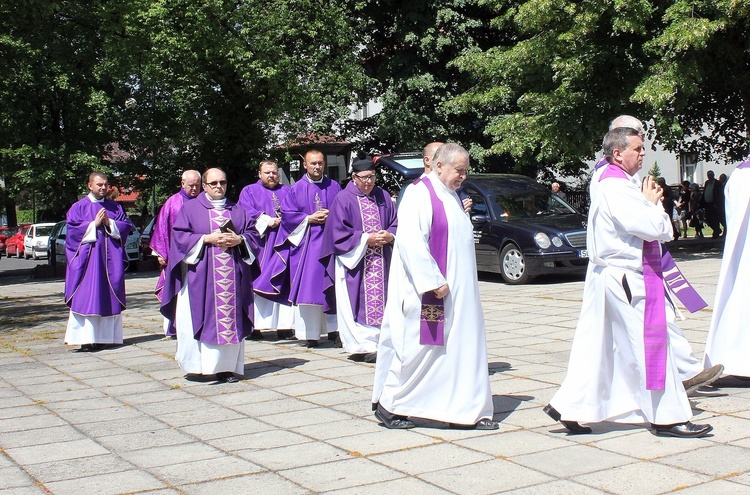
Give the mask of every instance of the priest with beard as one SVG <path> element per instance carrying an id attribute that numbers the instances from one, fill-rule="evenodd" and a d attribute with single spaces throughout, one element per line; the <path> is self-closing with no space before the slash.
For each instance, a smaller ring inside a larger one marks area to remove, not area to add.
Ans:
<path id="1" fill-rule="evenodd" d="M 258 243 L 253 220 L 244 209 L 226 198 L 227 182 L 226 175 L 221 169 L 211 168 L 203 174 L 203 193 L 183 206 L 174 225 L 162 301 L 161 313 L 167 318 L 175 322 L 177 337 L 176 359 L 181 369 L 190 374 L 215 375 L 219 383 L 239 381 L 236 375 L 244 375 L 244 340 L 252 331 L 253 307 L 252 272 L 251 265 L 254 261 Z"/>
<path id="2" fill-rule="evenodd" d="M 67 236 L 65 241 L 67 262 L 65 285 L 65 303 L 71 308 L 64 342 L 69 345 L 80 345 L 80 351 L 87 352 L 98 350 L 105 344 L 123 344 L 122 312 L 126 306 L 124 277 L 127 264 L 124 242 L 132 227 L 119 203 L 105 198 L 108 188 L 108 177 L 99 171 L 89 174 L 88 184 L 89 194 L 71 206 L 67 214 Z"/>

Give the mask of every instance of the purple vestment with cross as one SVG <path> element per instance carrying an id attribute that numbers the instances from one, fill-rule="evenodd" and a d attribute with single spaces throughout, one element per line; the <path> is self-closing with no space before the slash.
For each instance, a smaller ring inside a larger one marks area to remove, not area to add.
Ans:
<path id="1" fill-rule="evenodd" d="M 308 224 L 303 238 L 297 247 L 291 243 L 289 237 L 305 219 L 309 215 L 321 209 L 329 209 L 334 199 L 341 189 L 338 183 L 325 176 L 320 182 L 312 182 L 306 174 L 293 185 L 281 204 L 281 223 L 275 247 L 277 254 L 284 263 L 284 270 L 279 265 L 270 276 L 270 282 L 275 287 L 282 287 L 284 277 L 288 277 L 290 285 L 289 302 L 293 304 L 318 305 L 323 307 L 324 311 L 330 311 L 333 307 L 330 301 L 326 301 L 322 283 L 325 273 L 325 266 L 319 261 L 323 236 L 324 224 Z"/>
<path id="2" fill-rule="evenodd" d="M 204 243 L 200 259 L 197 264 L 187 266 L 186 282 L 191 304 L 191 315 L 195 339 L 203 343 L 222 345 L 238 343 L 252 332 L 253 292 L 252 288 L 253 270 L 243 259 L 244 242 L 235 247 L 224 249 Z M 258 235 L 254 228 L 254 219 L 241 207 L 228 200 L 223 207 L 215 207 L 207 198 L 205 193 L 201 193 L 195 200 L 185 203 L 174 224 L 161 309 L 162 314 L 174 322 L 178 292 L 183 288 L 182 262 L 203 236 L 217 230 L 222 223 L 230 218 L 236 230 L 235 233 L 245 238 L 255 254 L 258 250 Z"/>
<path id="3" fill-rule="evenodd" d="M 279 238 L 280 226 L 276 228 L 266 228 L 265 232 L 260 236 L 260 253 L 257 261 L 260 270 L 253 283 L 255 292 L 267 299 L 284 304 L 289 304 L 289 277 L 277 277 L 278 286 L 274 286 L 271 282 L 272 274 L 284 273 L 286 269 L 286 262 L 273 249 Z M 274 218 L 281 216 L 281 204 L 286 197 L 290 190 L 289 186 L 280 184 L 272 189 L 266 188 L 260 180 L 247 186 L 241 192 L 238 204 L 247 210 L 252 218 L 257 219 L 262 213 Z"/>
<path id="4" fill-rule="evenodd" d="M 326 267 L 326 278 L 324 284 L 324 289 L 329 300 L 334 300 L 335 256 L 349 253 L 359 245 L 363 234 L 375 233 L 385 229 L 395 236 L 397 225 L 396 208 L 389 194 L 378 187 L 374 187 L 370 195 L 364 195 L 352 180 L 334 200 L 326 224 L 321 251 L 321 261 Z M 382 321 L 392 249 L 391 243 L 380 247 L 367 246 L 363 259 L 352 269 L 346 269 L 346 285 L 355 322 L 365 325 L 379 327 Z"/>

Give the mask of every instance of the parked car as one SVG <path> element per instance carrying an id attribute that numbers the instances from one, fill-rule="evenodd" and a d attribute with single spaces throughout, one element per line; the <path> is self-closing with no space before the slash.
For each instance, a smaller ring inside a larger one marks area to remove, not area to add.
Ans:
<path id="1" fill-rule="evenodd" d="M 14 234 L 6 239 L 6 253 L 8 257 L 13 256 L 20 258 L 24 255 L 24 238 L 30 224 L 23 224 L 18 226 Z"/>
<path id="2" fill-rule="evenodd" d="M 66 220 L 55 223 L 48 238 L 48 264 L 54 266 L 58 264 L 66 265 L 65 241 L 67 226 Z"/>
<path id="3" fill-rule="evenodd" d="M 146 226 L 140 236 L 139 241 L 139 246 L 141 259 L 145 260 L 153 256 L 152 251 L 150 247 L 150 241 L 153 231 L 156 220 L 155 216 Z"/>
<path id="4" fill-rule="evenodd" d="M 469 215 L 474 228 L 475 248 L 478 270 L 499 273 L 508 284 L 522 284 L 537 276 L 558 273 L 585 273 L 588 261 L 586 246 L 587 219 L 571 206 L 533 179 L 521 175 L 507 174 L 475 174 L 466 179 L 458 192 L 461 197 L 469 197 L 474 201 Z"/>
<path id="5" fill-rule="evenodd" d="M 555 196 L 545 187 L 528 177 L 510 174 L 470 174 L 458 192 L 461 197 L 469 197 L 474 201 L 470 216 L 474 227 L 475 249 L 478 270 L 499 273 L 508 284 L 523 284 L 538 276 L 557 273 L 585 274 L 588 261 L 586 246 L 586 218 L 566 202 Z M 421 152 L 411 152 L 378 156 L 374 161 L 380 168 L 379 175 L 395 174 L 401 187 L 399 198 L 408 184 L 421 175 L 424 169 Z"/>
<path id="6" fill-rule="evenodd" d="M 138 261 L 140 260 L 140 249 L 139 245 L 140 231 L 128 218 L 128 222 L 130 222 L 131 230 L 125 242 L 125 249 L 127 256 L 129 262 Z"/>
<path id="7" fill-rule="evenodd" d="M 48 239 L 51 231 L 55 224 L 53 223 L 40 223 L 36 224 L 32 224 L 28 229 L 24 238 L 24 256 L 26 259 L 33 258 L 35 261 L 41 257 L 48 258 Z"/>
<path id="8" fill-rule="evenodd" d="M 67 231 L 67 225 L 64 220 L 53 225 L 49 238 L 49 245 L 50 259 L 49 264 L 66 264 L 65 242 Z M 125 242 L 125 250 L 129 262 L 138 261 L 140 258 L 139 242 L 140 232 L 132 223 L 128 218 L 128 220 L 131 224 L 131 230 Z"/>
<path id="9" fill-rule="evenodd" d="M 2 226 L 4 227 L 0 227 L 0 256 L 6 253 L 6 239 L 12 235 L 12 229 L 6 226 Z"/>

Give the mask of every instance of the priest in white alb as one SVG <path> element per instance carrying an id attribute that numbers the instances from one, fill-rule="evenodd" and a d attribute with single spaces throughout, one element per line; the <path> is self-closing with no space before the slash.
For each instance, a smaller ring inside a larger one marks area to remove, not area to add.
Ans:
<path id="1" fill-rule="evenodd" d="M 748 303 L 750 299 L 750 257 L 744 253 L 750 243 L 750 156 L 733 171 L 725 187 L 726 231 L 724 249 L 712 317 L 705 348 L 704 364 L 706 367 L 722 363 L 725 367 L 725 374 L 750 378 L 750 335 L 747 330 L 747 321 L 750 314 Z"/>
<path id="2" fill-rule="evenodd" d="M 449 143 L 440 147 L 433 158 L 433 170 L 428 176 L 408 188 L 399 207 L 398 224 L 388 284 L 388 294 L 379 343 L 372 402 L 375 415 L 387 428 L 398 429 L 414 428 L 413 419 L 420 418 L 447 423 L 454 428 L 498 429 L 498 423 L 493 420 L 493 404 L 489 381 L 484 319 L 479 295 L 472 225 L 456 192 L 466 177 L 469 165 L 469 155 L 460 145 Z"/>

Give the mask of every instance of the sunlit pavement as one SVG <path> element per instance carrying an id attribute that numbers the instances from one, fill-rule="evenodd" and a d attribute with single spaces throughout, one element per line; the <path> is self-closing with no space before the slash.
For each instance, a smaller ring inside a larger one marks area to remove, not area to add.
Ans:
<path id="1" fill-rule="evenodd" d="M 295 342 L 268 340 L 246 342 L 244 379 L 234 384 L 187 380 L 173 359 L 175 342 L 161 339 L 162 322 L 152 290 L 156 273 L 129 273 L 125 346 L 80 354 L 62 344 L 67 313 L 62 300 L 63 281 L 29 281 L 27 277 L 2 277 L 0 286 L 0 494 L 113 494 L 117 493 L 188 494 L 280 493 L 417 494 L 447 493 L 466 494 L 657 494 L 679 490 L 681 494 L 750 493 L 750 383 L 728 377 L 691 397 L 696 422 L 710 422 L 715 428 L 712 436 L 690 440 L 656 437 L 641 425 L 594 424 L 592 435 L 570 436 L 541 411 L 563 379 L 580 306 L 583 281 L 574 277 L 550 279 L 525 286 L 508 286 L 493 276 L 482 276 L 480 286 L 487 327 L 490 378 L 499 430 L 487 432 L 424 427 L 400 432 L 379 426 L 370 409 L 373 365 L 349 361 L 346 354 L 323 339 L 320 349 L 305 349 Z M 713 301 L 720 262 L 720 251 L 681 253 L 678 248 L 674 254 L 682 270 L 710 305 Z M 712 306 L 680 323 L 697 354 L 702 354 Z"/>

